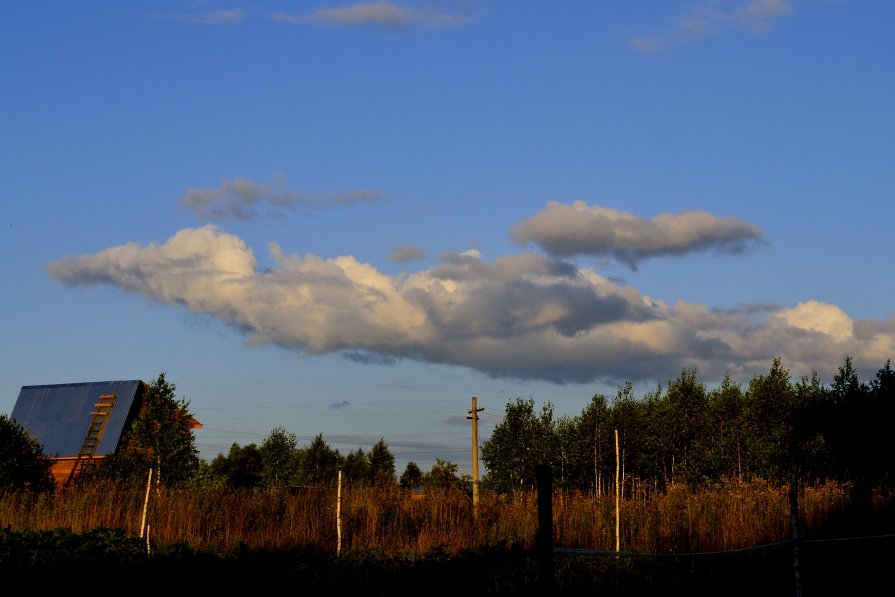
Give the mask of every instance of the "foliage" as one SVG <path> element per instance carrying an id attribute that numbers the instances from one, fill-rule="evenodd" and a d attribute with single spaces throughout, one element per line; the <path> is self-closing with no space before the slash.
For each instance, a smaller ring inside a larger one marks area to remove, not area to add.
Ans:
<path id="1" fill-rule="evenodd" d="M 743 467 L 747 474 L 780 481 L 789 479 L 793 462 L 793 438 L 796 408 L 796 395 L 788 370 L 784 368 L 779 358 L 775 358 L 768 374 L 754 376 L 747 387 L 743 416 L 743 440 L 742 457 Z"/>
<path id="2" fill-rule="evenodd" d="M 892 452 L 889 437 L 895 409 L 895 377 L 889 361 L 878 371 L 875 378 L 868 383 L 860 381 L 851 358 L 847 358 L 823 396 L 821 403 L 820 427 L 831 456 L 829 477 L 843 480 L 851 480 L 859 491 L 866 492 L 871 486 L 888 481 L 891 470 Z"/>
<path id="3" fill-rule="evenodd" d="M 280 487 L 295 483 L 299 475 L 300 465 L 297 443 L 297 437 L 294 433 L 288 432 L 282 425 L 273 429 L 268 437 L 263 440 L 260 449 L 260 483 L 267 487 Z"/>
<path id="4" fill-rule="evenodd" d="M 560 447 L 560 462 L 554 478 L 557 486 L 565 490 L 578 490 L 599 494 L 606 489 L 606 485 L 613 474 L 609 468 L 614 466 L 614 449 L 613 426 L 610 419 L 610 411 L 606 397 L 596 393 L 578 417 L 562 417 L 557 423 L 558 442 Z"/>
<path id="5" fill-rule="evenodd" d="M 349 484 L 356 486 L 367 486 L 390 487 L 396 485 L 395 460 L 383 438 L 380 438 L 367 455 L 362 448 L 358 448 L 348 454 L 342 461 L 342 469 Z"/>
<path id="6" fill-rule="evenodd" d="M 503 492 L 532 490 L 537 484 L 535 467 L 540 464 L 547 464 L 557 468 L 558 438 L 553 419 L 553 406 L 549 402 L 542 406 L 540 413 L 535 413 L 534 398 L 519 398 L 514 402 L 507 403 L 503 422 L 496 426 L 490 438 L 482 443 L 481 458 L 489 473 L 482 479 L 482 485 Z"/>
<path id="7" fill-rule="evenodd" d="M 369 454 L 359 447 L 344 457 L 336 450 L 331 448 L 320 433 L 307 446 L 298 447 L 296 435 L 279 426 L 273 429 L 260 448 L 254 444 L 244 446 L 234 443 L 226 456 L 221 453 L 211 461 L 207 475 L 208 483 L 220 482 L 232 489 L 263 487 L 271 489 L 293 486 L 326 486 L 335 482 L 339 471 L 343 471 L 343 481 L 346 486 L 366 486 L 391 487 L 397 485 L 394 458 L 384 440 L 380 439 L 372 448 Z"/>
<path id="8" fill-rule="evenodd" d="M 145 560 L 146 556 L 145 542 L 136 537 L 128 537 L 122 529 L 97 528 L 78 534 L 69 529 L 55 528 L 54 529 L 13 533 L 0 533 L 0 571 L 7 573 L 18 571 L 24 568 L 75 571 L 77 566 L 92 565 L 103 563 L 115 565 L 128 564 Z"/>
<path id="9" fill-rule="evenodd" d="M 339 469 L 343 463 L 343 458 L 338 451 L 330 447 L 321 434 L 317 434 L 308 446 L 300 449 L 301 474 L 300 479 L 302 485 L 318 486 L 331 485 L 337 481 Z"/>
<path id="10" fill-rule="evenodd" d="M 884 366 L 878 370 L 874 379 L 869 382 L 866 416 L 862 437 L 865 441 L 865 486 L 871 486 L 875 484 L 890 485 L 891 481 L 892 448 L 891 443 L 891 425 L 895 418 L 895 373 L 891 366 L 891 361 L 887 360 Z"/>
<path id="11" fill-rule="evenodd" d="M 185 486 L 190 489 L 209 491 L 222 491 L 228 488 L 228 479 L 223 475 L 215 472 L 210 463 L 204 460 L 200 460 L 196 473 Z"/>
<path id="12" fill-rule="evenodd" d="M 457 475 L 458 465 L 450 461 L 437 458 L 431 470 L 422 477 L 421 484 L 427 491 L 442 492 L 448 492 L 458 490 L 469 490 L 471 493 L 471 478 L 467 475 Z"/>
<path id="13" fill-rule="evenodd" d="M 227 455 L 220 454 L 212 460 L 210 467 L 213 474 L 224 479 L 227 486 L 232 489 L 253 488 L 260 485 L 262 477 L 262 460 L 261 453 L 257 445 L 253 443 L 242 446 L 234 442 L 231 446 Z"/>
<path id="14" fill-rule="evenodd" d="M 0 414 L 0 491 L 32 491 L 36 492 L 51 491 L 55 488 L 55 481 L 50 471 L 52 460 L 43 454 L 42 446 L 28 431 L 14 420 L 5 415 Z"/>
<path id="15" fill-rule="evenodd" d="M 618 390 L 612 406 L 610 421 L 613 428 L 611 470 L 610 476 L 614 479 L 619 476 L 616 472 L 617 468 L 621 476 L 642 480 L 647 479 L 656 480 L 656 464 L 653 459 L 656 455 L 656 451 L 650 444 L 655 439 L 651 416 L 657 401 L 655 395 L 648 396 L 644 401 L 636 400 L 631 383 L 627 383 Z"/>
<path id="16" fill-rule="evenodd" d="M 725 375 L 720 385 L 708 393 L 703 433 L 696 439 L 697 462 L 702 464 L 697 469 L 696 475 L 703 482 L 725 478 L 741 478 L 743 473 L 742 464 L 740 457 L 744 431 L 742 423 L 742 414 L 744 410 L 745 395 L 741 386 L 731 380 L 730 375 Z"/>
<path id="17" fill-rule="evenodd" d="M 402 489 L 412 490 L 422 485 L 423 473 L 417 464 L 413 461 L 409 461 L 405 467 L 404 471 L 400 477 L 399 484 Z"/>
<path id="18" fill-rule="evenodd" d="M 355 486 L 361 486 L 367 483 L 371 473 L 370 462 L 369 458 L 362 448 L 357 448 L 349 453 L 345 458 L 343 468 L 345 479 L 348 485 Z"/>
<path id="19" fill-rule="evenodd" d="M 657 457 L 660 463 L 663 483 L 672 482 L 677 478 L 687 481 L 697 481 L 700 477 L 700 470 L 703 456 L 698 448 L 700 438 L 706 434 L 708 396 L 705 385 L 697 379 L 696 369 L 684 369 L 676 380 L 669 382 L 667 390 L 657 406 L 658 423 L 656 430 L 659 437 Z"/>
<path id="20" fill-rule="evenodd" d="M 393 486 L 396 482 L 395 460 L 383 438 L 380 438 L 376 444 L 372 447 L 369 456 L 370 469 L 369 474 L 369 480 L 370 484 L 381 487 Z"/>
<path id="21" fill-rule="evenodd" d="M 534 464 L 551 464 L 556 485 L 564 491 L 579 491 L 599 495 L 613 489 L 617 463 L 622 480 L 645 482 L 658 489 L 677 483 L 697 486 L 714 484 L 725 478 L 761 479 L 788 484 L 793 474 L 806 483 L 820 483 L 827 479 L 853 483 L 857 492 L 867 493 L 874 485 L 888 486 L 893 462 L 888 430 L 895 417 L 895 375 L 888 360 L 869 383 L 860 381 L 851 358 L 847 358 L 829 387 L 822 386 L 816 372 L 794 381 L 780 359 L 775 357 L 767 373 L 754 376 L 744 388 L 726 375 L 719 386 L 710 390 L 699 379 L 697 369 L 685 369 L 664 388 L 658 387 L 638 399 L 630 383 L 623 384 L 612 401 L 598 393 L 578 416 L 565 416 L 554 422 L 549 401 L 537 414 L 533 399 L 508 401 L 505 417 L 482 447 L 482 459 L 487 471 L 482 486 L 505 494 L 534 486 Z M 619 443 L 619 463 L 615 456 L 615 433 Z"/>
<path id="22" fill-rule="evenodd" d="M 85 475 L 83 480 L 113 479 L 134 484 L 142 484 L 149 469 L 153 468 L 163 484 L 174 486 L 187 484 L 198 471 L 199 458 L 191 425 L 192 416 L 189 410 L 189 402 L 184 398 L 178 399 L 175 394 L 176 386 L 168 380 L 162 371 L 143 393 L 141 409 L 121 439 L 118 450 L 113 454 L 103 459 L 98 471 L 93 475 Z"/>

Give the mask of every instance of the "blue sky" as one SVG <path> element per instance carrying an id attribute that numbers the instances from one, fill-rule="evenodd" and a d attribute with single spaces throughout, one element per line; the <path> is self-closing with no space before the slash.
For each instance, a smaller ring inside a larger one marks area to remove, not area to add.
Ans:
<path id="1" fill-rule="evenodd" d="M 884 0 L 757 0 L 541 2 L 209 2 L 7 2 L 0 28 L 3 225 L 0 266 L 4 281 L 0 412 L 10 413 L 23 385 L 169 377 L 204 426 L 195 435 L 207 461 L 235 444 L 259 444 L 278 425 L 296 434 L 302 446 L 318 434 L 342 454 L 386 440 L 400 472 L 410 459 L 426 470 L 440 457 L 471 473 L 471 396 L 478 398 L 481 442 L 486 439 L 509 402 L 521 397 L 554 404 L 556 415 L 578 415 L 595 392 L 611 396 L 629 380 L 639 396 L 693 367 L 711 388 L 727 373 L 742 383 L 767 371 L 776 356 L 795 378 L 816 370 L 827 383 L 848 355 L 867 380 L 895 354 L 895 278 L 891 275 L 895 138 L 895 6 Z"/>

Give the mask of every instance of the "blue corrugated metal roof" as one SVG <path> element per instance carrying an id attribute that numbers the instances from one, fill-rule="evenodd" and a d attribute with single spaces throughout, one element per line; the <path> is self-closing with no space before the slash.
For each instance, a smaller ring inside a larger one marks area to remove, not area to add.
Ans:
<path id="1" fill-rule="evenodd" d="M 143 382 L 139 380 L 129 380 L 48 385 L 23 386 L 10 416 L 17 423 L 26 429 L 42 446 L 44 454 L 51 457 L 78 456 L 92 420 L 92 415 L 101 394 L 115 394 L 116 398 L 94 456 L 105 456 L 114 453 L 130 412 Z"/>

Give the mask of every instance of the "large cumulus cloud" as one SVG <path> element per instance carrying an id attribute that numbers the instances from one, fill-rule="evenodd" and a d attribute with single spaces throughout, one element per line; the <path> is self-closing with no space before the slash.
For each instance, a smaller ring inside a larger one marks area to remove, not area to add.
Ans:
<path id="1" fill-rule="evenodd" d="M 213 316 L 246 334 L 251 345 L 271 344 L 313 355 L 336 353 L 376 363 L 405 359 L 467 367 L 493 376 L 572 382 L 670 379 L 686 367 L 696 367 L 707 380 L 729 373 L 736 377 L 764 369 L 778 355 L 796 371 L 801 367 L 835 369 L 847 354 L 875 369 L 884 363 L 895 347 L 895 322 L 852 321 L 839 307 L 810 300 L 791 308 L 760 306 L 721 310 L 684 302 L 668 305 L 608 280 L 594 270 L 530 251 L 486 261 L 475 251 L 447 254 L 438 265 L 416 272 L 391 276 L 351 256 L 287 255 L 274 243 L 268 249 L 276 265 L 259 269 L 253 250 L 238 237 L 210 225 L 182 230 L 161 244 L 115 246 L 94 254 L 62 258 L 46 266 L 51 277 L 68 287 L 107 285 L 162 303 Z"/>

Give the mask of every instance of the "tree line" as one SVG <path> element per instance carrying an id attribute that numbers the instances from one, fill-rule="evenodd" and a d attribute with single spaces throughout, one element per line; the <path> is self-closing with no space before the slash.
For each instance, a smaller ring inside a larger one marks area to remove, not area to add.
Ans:
<path id="1" fill-rule="evenodd" d="M 683 369 L 678 377 L 636 399 L 629 383 L 620 388 L 613 400 L 597 393 L 579 415 L 555 418 L 549 401 L 537 410 L 533 399 L 519 399 L 506 405 L 505 417 L 481 448 L 482 461 L 488 472 L 482 484 L 501 493 L 536 487 L 535 465 L 551 464 L 555 485 L 564 490 L 600 493 L 613 483 L 619 464 L 625 476 L 661 490 L 672 483 L 703 485 L 731 478 L 751 479 L 757 477 L 781 483 L 789 482 L 794 474 L 803 483 L 830 481 L 851 482 L 858 491 L 888 484 L 892 462 L 891 427 L 895 419 L 895 375 L 888 360 L 871 381 L 860 380 L 850 357 L 846 358 L 830 385 L 821 384 L 817 372 L 794 380 L 779 358 L 774 359 L 768 373 L 755 376 L 745 385 L 736 383 L 726 376 L 717 388 L 709 389 L 699 378 L 696 369 Z"/>
<path id="2" fill-rule="evenodd" d="M 677 378 L 637 398 L 630 383 L 621 386 L 613 398 L 597 393 L 579 415 L 555 417 L 550 401 L 537 408 L 532 397 L 507 402 L 503 419 L 480 448 L 481 459 L 486 471 L 480 486 L 504 494 L 536 488 L 536 465 L 551 465 L 557 489 L 598 494 L 611 490 L 619 466 L 624 477 L 662 490 L 671 483 L 706 484 L 732 478 L 760 478 L 783 483 L 795 475 L 803 482 L 841 481 L 864 491 L 888 483 L 892 457 L 889 434 L 895 412 L 895 375 L 888 360 L 869 382 L 860 379 L 848 356 L 829 386 L 821 383 L 816 372 L 794 380 L 779 358 L 774 359 L 767 374 L 754 376 L 745 386 L 725 377 L 717 387 L 709 389 L 694 369 L 683 369 Z M 145 397 L 146 407 L 123 437 L 118 451 L 86 474 L 82 480 L 109 479 L 124 483 L 144 483 L 149 468 L 167 485 L 227 489 L 324 485 L 334 483 L 340 471 L 346 486 L 357 485 L 471 491 L 471 476 L 458 474 L 455 462 L 439 459 L 427 473 L 412 461 L 398 477 L 394 457 L 382 437 L 367 453 L 360 447 L 343 456 L 318 434 L 307 446 L 299 446 L 296 435 L 279 425 L 259 444 L 234 445 L 209 463 L 199 458 L 190 422 L 189 401 L 176 397 L 176 387 L 162 373 L 151 384 Z M 49 458 L 26 430 L 5 415 L 0 415 L 0 489 L 47 490 L 53 486 Z"/>
<path id="3" fill-rule="evenodd" d="M 406 489 L 424 488 L 446 490 L 464 488 L 468 485 L 468 478 L 457 473 L 458 465 L 447 460 L 437 459 L 431 470 L 425 473 L 414 461 L 408 462 L 402 474 L 398 478 L 394 457 L 383 437 L 367 452 L 359 447 L 343 456 L 338 450 L 330 447 L 320 433 L 305 446 L 299 446 L 296 435 L 278 425 L 259 445 L 252 443 L 242 446 L 235 442 L 226 455 L 220 454 L 207 465 L 201 462 L 199 476 L 203 484 L 223 488 L 288 487 L 313 487 L 334 484 L 341 473 L 344 486 L 387 487 L 397 485 Z"/>

